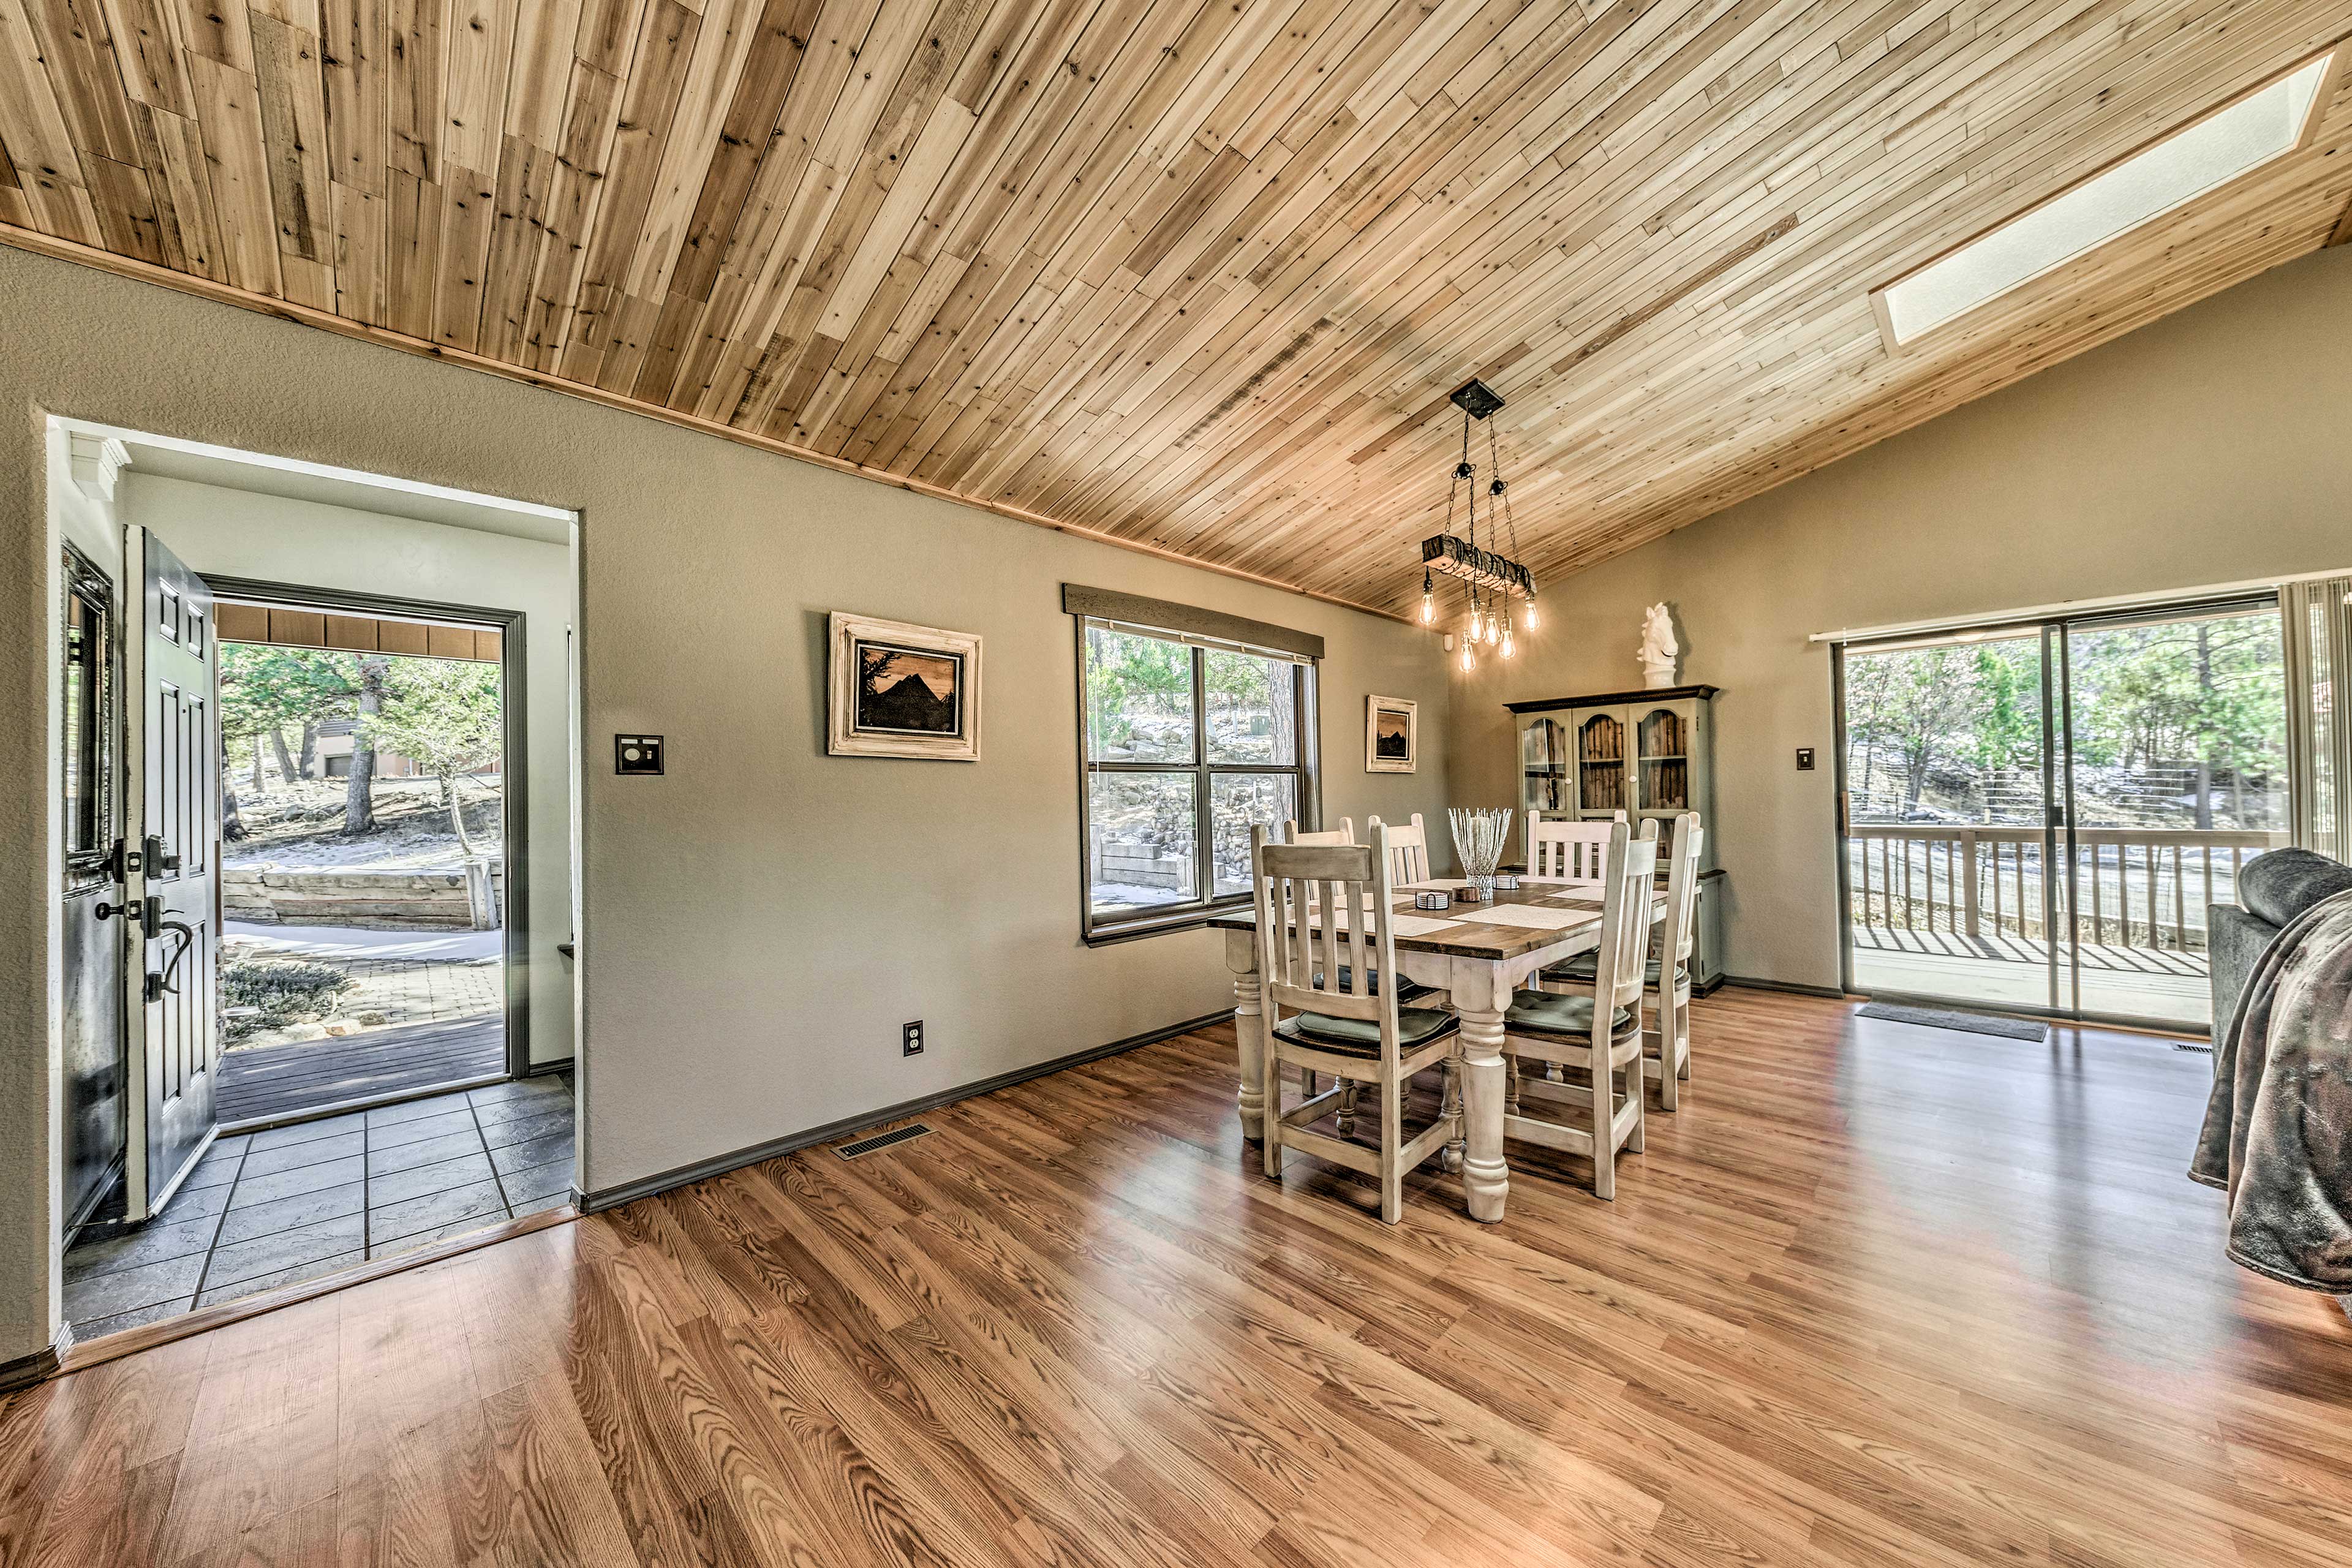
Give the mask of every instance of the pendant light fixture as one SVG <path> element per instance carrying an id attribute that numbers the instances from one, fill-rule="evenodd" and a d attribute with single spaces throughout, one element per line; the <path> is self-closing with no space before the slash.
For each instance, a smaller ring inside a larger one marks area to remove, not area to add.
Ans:
<path id="1" fill-rule="evenodd" d="M 1434 625 L 1436 612 L 1433 573 L 1441 572 L 1464 581 L 1468 615 L 1466 634 L 1461 640 L 1461 668 L 1466 672 L 1475 669 L 1475 646 L 1482 642 L 1497 648 L 1506 660 L 1516 653 L 1515 629 L 1534 630 L 1538 625 L 1532 576 L 1520 561 L 1478 545 L 1478 468 L 1472 458 L 1472 425 L 1485 422 L 1488 437 L 1487 493 L 1489 538 L 1498 545 L 1507 532 L 1514 556 L 1519 547 L 1507 483 L 1500 475 L 1498 443 L 1490 418 L 1505 402 L 1481 381 L 1473 379 L 1451 394 L 1451 401 L 1464 411 L 1462 446 L 1451 477 L 1444 531 L 1423 542 L 1424 574 L 1421 618 L 1424 625 Z M 1463 509 L 1465 532 L 1456 535 L 1453 527 L 1457 506 Z M 1524 602 L 1515 615 L 1511 602 L 1515 597 Z"/>

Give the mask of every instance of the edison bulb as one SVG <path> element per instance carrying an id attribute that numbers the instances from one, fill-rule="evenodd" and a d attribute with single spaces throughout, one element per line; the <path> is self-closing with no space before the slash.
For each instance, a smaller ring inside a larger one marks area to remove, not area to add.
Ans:
<path id="1" fill-rule="evenodd" d="M 1529 598 L 1525 605 L 1523 616 L 1530 631 L 1537 629 L 1540 623 L 1536 603 L 1533 598 Z"/>
<path id="2" fill-rule="evenodd" d="M 1466 638 L 1463 644 L 1460 656 L 1460 668 L 1465 673 L 1475 671 L 1475 664 L 1472 643 Z"/>
<path id="3" fill-rule="evenodd" d="M 1514 641 L 1511 630 L 1507 626 L 1503 633 L 1500 644 L 1500 654 L 1503 658 L 1509 659 L 1514 656 L 1515 650 Z"/>
<path id="4" fill-rule="evenodd" d="M 1433 595 L 1431 592 L 1425 591 L 1422 597 L 1421 604 L 1420 618 L 1424 625 L 1433 622 L 1435 608 Z"/>

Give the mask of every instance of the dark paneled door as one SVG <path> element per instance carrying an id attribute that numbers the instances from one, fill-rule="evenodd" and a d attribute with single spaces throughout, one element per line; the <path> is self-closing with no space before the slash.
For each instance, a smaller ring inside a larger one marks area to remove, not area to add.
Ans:
<path id="1" fill-rule="evenodd" d="M 59 779 L 64 860 L 61 913 L 65 1004 L 62 1034 L 64 1166 L 62 1195 L 68 1226 L 79 1224 L 103 1197 L 123 1163 L 127 1123 L 122 1003 L 125 957 L 139 928 L 122 900 L 116 599 L 112 580 L 78 552 L 66 551 L 60 710 L 65 755 Z"/>
<path id="2" fill-rule="evenodd" d="M 215 883 L 219 850 L 219 757 L 213 600 L 205 583 L 143 530 L 128 530 L 129 562 L 142 581 L 141 626 L 126 637 L 126 655 L 137 671 L 125 684 L 141 703 L 139 722 L 131 726 L 131 844 L 136 852 L 131 890 L 142 915 L 143 959 L 131 966 L 126 994 L 132 1015 L 144 1022 L 133 1034 L 140 1080 L 132 1102 L 142 1110 L 141 1134 L 133 1139 L 130 1198 L 134 1219 L 160 1210 L 211 1140 L 219 1047 L 215 987 L 218 931 Z"/>

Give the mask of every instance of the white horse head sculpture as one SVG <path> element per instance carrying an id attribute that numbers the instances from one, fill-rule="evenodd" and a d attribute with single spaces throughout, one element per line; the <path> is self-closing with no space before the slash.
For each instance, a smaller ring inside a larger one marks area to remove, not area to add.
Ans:
<path id="1" fill-rule="evenodd" d="M 1646 608 L 1643 639 L 1638 651 L 1643 665 L 1672 663 L 1679 651 L 1673 629 L 1669 609 L 1664 601 Z"/>

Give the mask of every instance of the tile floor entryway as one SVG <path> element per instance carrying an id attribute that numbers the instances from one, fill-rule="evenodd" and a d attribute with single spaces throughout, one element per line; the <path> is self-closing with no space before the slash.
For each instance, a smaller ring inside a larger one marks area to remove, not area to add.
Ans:
<path id="1" fill-rule="evenodd" d="M 78 1342 L 321 1276 L 365 1260 L 395 1255 L 567 1203 L 573 1176 L 573 1100 L 569 1075 L 526 1079 L 217 1141 L 163 1215 L 141 1229 L 76 1243 L 64 1260 L 64 1309 Z"/>

